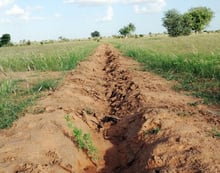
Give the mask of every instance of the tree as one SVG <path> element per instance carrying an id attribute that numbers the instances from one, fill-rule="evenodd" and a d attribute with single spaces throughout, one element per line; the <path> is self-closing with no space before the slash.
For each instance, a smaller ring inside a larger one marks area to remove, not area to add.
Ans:
<path id="1" fill-rule="evenodd" d="M 130 33 L 135 31 L 136 29 L 135 25 L 133 23 L 129 23 L 128 26 Z"/>
<path id="2" fill-rule="evenodd" d="M 100 33 L 97 31 L 95 31 L 91 33 L 91 37 L 94 37 L 92 38 L 96 37 L 100 37 Z"/>
<path id="3" fill-rule="evenodd" d="M 10 34 L 3 34 L 1 38 L 0 39 L 1 46 L 2 46 L 6 45 L 10 43 L 11 38 Z"/>
<path id="4" fill-rule="evenodd" d="M 191 15 L 188 14 L 190 13 L 186 13 L 182 15 L 181 23 L 182 27 L 182 33 L 180 34 L 185 35 L 190 35 L 192 31 L 192 25 L 193 23 Z"/>
<path id="5" fill-rule="evenodd" d="M 31 45 L 31 41 L 29 39 L 26 44 L 29 45 Z"/>
<path id="6" fill-rule="evenodd" d="M 169 35 L 173 37 L 179 36 L 182 35 L 182 29 L 183 31 L 182 24 L 182 16 L 177 10 L 173 9 L 171 10 L 167 10 L 169 11 L 165 12 L 165 17 L 161 20 L 163 21 L 163 25 L 167 30 Z"/>
<path id="7" fill-rule="evenodd" d="M 62 36 L 59 36 L 58 39 L 63 42 L 65 42 L 69 41 L 69 39 Z"/>
<path id="8" fill-rule="evenodd" d="M 126 37 L 129 33 L 129 28 L 125 26 L 119 30 L 119 32 L 122 36 Z"/>
<path id="9" fill-rule="evenodd" d="M 214 13 L 210 8 L 204 7 L 195 7 L 197 8 L 192 8 L 188 11 L 188 15 L 191 16 L 192 22 L 192 30 L 194 30 L 196 32 L 200 32 L 207 27 L 214 15 Z"/>
<path id="10" fill-rule="evenodd" d="M 197 8 L 192 8 L 186 13 L 182 15 L 176 10 L 175 9 L 167 11 L 165 14 L 165 17 L 161 20 L 163 20 L 163 26 L 166 27 L 169 35 L 174 37 L 182 35 L 187 35 L 191 34 L 192 31 L 199 32 L 201 32 L 210 22 L 214 15 L 214 14 L 211 9 L 210 9 L 206 7 L 195 7 Z"/>
<path id="11" fill-rule="evenodd" d="M 122 36 L 127 37 L 125 36 L 129 35 L 136 30 L 136 28 L 134 24 L 130 23 L 126 26 L 125 26 L 119 30 L 119 32 Z"/>

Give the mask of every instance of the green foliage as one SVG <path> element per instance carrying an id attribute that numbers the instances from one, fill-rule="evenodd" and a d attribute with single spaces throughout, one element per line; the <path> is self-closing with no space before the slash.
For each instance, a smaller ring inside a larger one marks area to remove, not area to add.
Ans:
<path id="1" fill-rule="evenodd" d="M 144 136 L 149 135 L 155 135 L 162 129 L 159 127 L 155 127 L 157 128 L 154 128 L 150 130 L 144 131 Z"/>
<path id="2" fill-rule="evenodd" d="M 98 152 L 96 148 L 93 144 L 92 140 L 90 136 L 90 134 L 86 133 L 82 133 L 84 132 L 80 129 L 74 126 L 70 119 L 71 118 L 67 115 L 66 114 L 65 118 L 67 122 L 68 127 L 72 130 L 72 133 L 79 148 L 85 151 L 89 157 L 90 159 L 91 157 L 92 161 L 96 162 L 98 158 L 97 153 Z"/>
<path id="3" fill-rule="evenodd" d="M 2 46 L 6 45 L 10 43 L 11 38 L 10 34 L 3 34 L 1 38 L 0 37 L 0 42 L 1 46 Z"/>
<path id="4" fill-rule="evenodd" d="M 32 98 L 27 98 L 23 100 L 19 100 L 19 101 L 14 98 L 5 100 L 0 99 L 1 100 L 0 107 L 0 129 L 2 129 L 6 128 L 11 127 L 12 123 L 17 119 L 18 119 L 20 114 L 24 109 L 33 104 L 33 101 L 34 97 L 30 97 Z"/>
<path id="5" fill-rule="evenodd" d="M 213 13 L 214 14 L 211 10 L 211 9 L 204 7 L 196 7 L 198 8 L 193 8 L 191 9 L 186 13 L 182 15 L 176 10 L 175 9 L 169 10 L 165 13 L 165 17 L 161 20 L 163 21 L 163 25 L 167 30 L 169 35 L 173 37 L 184 35 L 191 35 L 189 34 L 193 31 L 197 32 L 201 32 L 210 22 L 213 17 Z"/>
<path id="6" fill-rule="evenodd" d="M 93 114 L 95 112 L 89 107 L 85 107 L 83 110 L 89 115 Z"/>
<path id="7" fill-rule="evenodd" d="M 212 131 L 212 135 L 215 137 L 220 139 L 220 130 L 216 129 L 218 128 L 213 128 Z"/>
<path id="8" fill-rule="evenodd" d="M 81 41 L 83 42 L 76 41 L 71 42 L 63 42 L 51 44 L 37 45 L 32 44 L 28 46 L 5 47 L 1 49 L 0 54 L 0 63 L 3 68 L 6 72 L 9 71 L 63 71 L 70 70 L 76 67 L 79 62 L 91 54 L 95 48 L 99 45 L 97 42 L 89 41 Z"/>
<path id="9" fill-rule="evenodd" d="M 169 79 L 174 79 L 179 81 L 181 85 L 180 89 L 188 91 L 192 90 L 195 92 L 194 95 L 205 98 L 209 98 L 209 99 L 217 102 L 220 101 L 220 86 L 218 83 L 220 82 L 219 65 L 214 63 L 219 61 L 219 55 L 202 55 L 198 54 L 186 55 L 167 55 L 159 54 L 137 49 L 126 50 L 126 55 L 132 57 L 145 64 L 145 69 L 150 69 L 157 73 L 161 74 L 165 77 Z"/>
<path id="10" fill-rule="evenodd" d="M 9 80 L 4 80 L 0 81 L 0 97 L 7 97 L 7 96 L 12 94 L 15 93 L 16 93 L 17 88 L 15 84 L 15 81 Z"/>
<path id="11" fill-rule="evenodd" d="M 44 80 L 40 80 L 38 83 L 33 86 L 32 91 L 37 92 L 48 90 L 55 90 L 58 85 L 58 80 L 54 79 L 46 79 Z"/>
<path id="12" fill-rule="evenodd" d="M 150 70 L 161 75 L 169 80 L 176 80 L 180 83 L 174 88 L 177 90 L 181 90 L 190 91 L 194 96 L 199 97 L 204 99 L 204 103 L 215 103 L 219 104 L 220 102 L 220 57 L 219 51 L 220 51 L 219 45 L 220 35 L 218 34 L 209 35 L 203 34 L 205 35 L 195 35 L 188 37 L 184 37 L 172 38 L 162 37 L 158 40 L 152 39 L 152 37 L 137 40 L 133 39 L 128 39 L 125 41 L 115 40 L 111 42 L 118 48 L 121 49 L 126 56 L 129 56 L 142 63 L 143 63 L 145 70 Z"/>
<path id="13" fill-rule="evenodd" d="M 129 23 L 128 26 L 128 27 L 130 31 L 130 32 L 134 32 L 136 29 L 135 25 L 133 23 Z"/>
<path id="14" fill-rule="evenodd" d="M 192 20 L 192 30 L 194 30 L 196 32 L 201 32 L 210 22 L 214 15 L 213 11 L 209 8 L 205 7 L 198 7 L 194 8 L 191 8 L 188 13 L 191 16 Z"/>
<path id="15" fill-rule="evenodd" d="M 79 61 L 83 59 L 90 54 L 98 44 L 94 42 L 90 42 L 84 41 L 81 43 L 77 41 L 65 43 L 67 42 L 41 45 L 35 45 L 10 47 L 5 47 L 0 49 L 0 57 L 1 71 L 7 75 L 7 71 L 21 71 L 40 70 L 42 71 L 55 70 L 59 71 L 64 70 L 69 70 L 75 67 Z M 31 82 L 29 87 L 26 80 L 16 80 L 9 79 L 5 80 L 0 80 L 0 128 L 7 128 L 11 126 L 13 122 L 17 119 L 23 114 L 25 109 L 29 106 L 33 104 L 34 100 L 40 96 L 39 92 L 45 90 L 54 90 L 57 86 L 59 84 L 58 79 L 51 79 L 41 80 L 36 84 Z"/>
<path id="16" fill-rule="evenodd" d="M 182 22 L 182 16 L 177 10 L 173 9 L 174 10 L 170 10 L 165 13 L 165 17 L 161 20 L 163 20 L 163 26 L 167 28 L 168 34 L 173 37 L 174 37 L 182 35 L 182 25 L 181 20 Z"/>
<path id="17" fill-rule="evenodd" d="M 24 81 L 19 80 L 4 80 L 0 81 L 0 128 L 6 128 L 10 127 L 15 120 L 19 118 L 22 113 L 28 106 L 32 105 L 34 101 L 38 96 L 38 92 L 45 90 L 54 89 L 56 88 L 58 84 L 58 80 L 53 79 L 46 79 L 48 80 L 43 80 L 34 85 L 32 89 L 22 87 L 23 85 L 19 84 L 23 82 Z"/>
<path id="18" fill-rule="evenodd" d="M 190 35 L 192 31 L 192 17 L 187 13 L 186 13 L 182 15 L 181 22 L 182 28 L 181 35 Z"/>
<path id="19" fill-rule="evenodd" d="M 57 38 L 62 42 L 68 42 L 69 40 L 70 39 L 60 36 Z M 45 41 L 45 43 L 50 43 L 50 41 Z"/>
<path id="20" fill-rule="evenodd" d="M 3 80 L 0 83 L 0 128 L 6 128 L 11 127 L 14 121 L 18 119 L 22 114 L 25 109 L 29 106 L 33 104 L 34 100 L 38 97 L 37 93 L 41 90 L 43 90 L 53 88 L 58 84 L 57 80 L 49 80 L 41 81 L 37 84 L 31 89 L 22 87 L 23 85 L 19 84 L 23 82 L 24 81 L 20 80 Z"/>
<path id="21" fill-rule="evenodd" d="M 136 28 L 134 24 L 130 23 L 126 26 L 125 26 L 119 30 L 119 32 L 121 35 L 127 37 L 125 36 L 129 35 L 136 30 Z"/>
<path id="22" fill-rule="evenodd" d="M 96 31 L 95 31 L 91 33 L 91 37 L 94 37 L 92 38 L 96 37 L 100 37 L 100 32 Z"/>
<path id="23" fill-rule="evenodd" d="M 31 45 L 31 41 L 29 39 L 26 44 L 29 45 Z"/>
<path id="24" fill-rule="evenodd" d="M 11 126 L 14 121 L 18 118 L 24 109 L 28 106 L 32 104 L 35 97 L 35 95 L 28 96 L 28 91 L 25 91 L 20 88 L 17 81 L 9 80 L 4 80 L 0 81 L 0 129 L 7 128 Z"/>
<path id="25" fill-rule="evenodd" d="M 124 27 L 120 29 L 119 32 L 122 36 L 127 36 L 129 33 L 129 29 L 126 27 Z"/>

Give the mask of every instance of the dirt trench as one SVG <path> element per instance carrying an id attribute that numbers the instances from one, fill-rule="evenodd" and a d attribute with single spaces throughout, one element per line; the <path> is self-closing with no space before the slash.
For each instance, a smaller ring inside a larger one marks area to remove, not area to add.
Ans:
<path id="1" fill-rule="evenodd" d="M 107 48 L 105 52 L 106 59 L 106 64 L 104 68 L 106 75 L 105 79 L 106 83 L 106 95 L 109 107 L 108 116 L 103 118 L 101 121 L 105 124 L 106 123 L 110 126 L 106 128 L 105 138 L 106 138 L 112 142 L 113 146 L 111 149 L 107 150 L 104 156 L 106 163 L 105 168 L 99 172 L 106 173 L 115 172 L 113 173 L 125 172 L 142 171 L 136 167 L 135 170 L 128 169 L 137 161 L 138 154 L 140 154 L 141 149 L 144 142 L 138 139 L 138 133 L 142 126 L 145 120 L 143 116 L 145 111 L 144 108 L 144 101 L 139 88 L 137 84 L 135 84 L 129 71 L 122 67 L 121 66 L 119 60 L 119 55 L 112 51 L 111 49 Z M 112 118 L 110 120 L 107 118 Z"/>
<path id="2" fill-rule="evenodd" d="M 160 77 L 150 73 L 141 71 L 140 64 L 128 58 L 124 57 L 110 45 L 101 45 L 88 60 L 80 63 L 77 68 L 66 77 L 62 86 L 55 91 L 49 92 L 47 97 L 40 99 L 36 105 L 28 110 L 26 114 L 15 123 L 12 128 L 0 131 L 0 173 L 7 172 L 27 173 L 31 172 L 84 173 L 159 173 L 194 173 L 205 172 L 216 173 L 220 172 L 220 142 L 211 132 L 214 127 L 220 128 L 220 118 L 209 111 L 210 108 L 201 104 L 196 105 L 193 103 L 200 103 L 200 100 L 176 92 L 172 90 L 173 83 L 165 80 Z M 86 133 L 90 133 L 93 143 L 98 149 L 99 160 L 94 162 L 85 152 L 78 147 L 69 128 L 67 126 L 65 115 L 69 115 L 72 121 L 77 128 L 81 129 Z"/>

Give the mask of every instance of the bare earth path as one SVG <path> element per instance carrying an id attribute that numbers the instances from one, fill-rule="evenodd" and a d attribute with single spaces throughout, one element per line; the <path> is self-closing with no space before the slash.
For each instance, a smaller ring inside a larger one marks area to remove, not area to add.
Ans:
<path id="1" fill-rule="evenodd" d="M 81 62 L 79 66 L 67 76 L 62 86 L 52 93 L 48 93 L 47 97 L 40 99 L 34 109 L 33 113 L 28 113 L 13 124 L 12 128 L 0 131 L 0 173 L 8 173 L 12 172 L 23 173 L 35 173 L 39 172 L 46 173 L 96 173 L 173 173 L 177 172 L 182 173 L 216 173 L 220 172 L 220 141 L 212 136 L 211 131 L 213 127 L 220 127 L 220 117 L 210 114 L 207 107 L 203 105 L 192 106 L 196 99 L 173 91 L 171 83 L 148 72 L 144 72 L 136 70 L 141 66 L 132 60 L 121 56 L 115 49 L 108 45 L 101 45 L 96 51 L 87 61 Z M 65 115 L 69 115 L 74 125 L 86 132 L 90 132 L 94 145 L 98 148 L 98 152 L 100 159 L 95 163 L 88 158 L 84 151 L 80 150 L 75 143 L 70 130 L 67 126 Z"/>

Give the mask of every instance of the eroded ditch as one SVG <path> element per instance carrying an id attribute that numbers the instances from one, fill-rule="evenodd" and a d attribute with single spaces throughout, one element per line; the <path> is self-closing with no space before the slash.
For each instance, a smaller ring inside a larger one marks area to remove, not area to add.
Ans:
<path id="1" fill-rule="evenodd" d="M 107 151 L 104 157 L 106 164 L 105 168 L 100 171 L 102 173 L 108 173 L 112 172 L 116 173 L 125 172 L 134 172 L 141 171 L 140 168 L 133 168 L 132 166 L 138 161 L 137 158 L 143 146 L 144 142 L 139 139 L 138 133 L 142 126 L 145 121 L 144 112 L 145 112 L 143 95 L 142 96 L 138 85 L 133 81 L 129 71 L 121 67 L 119 63 L 119 58 L 117 54 L 113 53 L 110 49 L 106 49 L 105 53 L 106 59 L 106 65 L 103 70 L 105 71 L 106 75 L 105 79 L 106 83 L 106 91 L 105 95 L 107 98 L 109 106 L 108 115 L 102 119 L 103 127 L 105 128 L 105 132 L 104 137 L 109 140 L 115 146 Z"/>

